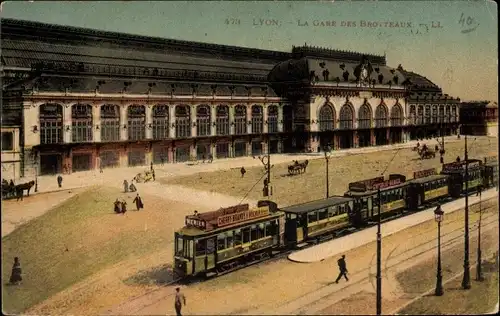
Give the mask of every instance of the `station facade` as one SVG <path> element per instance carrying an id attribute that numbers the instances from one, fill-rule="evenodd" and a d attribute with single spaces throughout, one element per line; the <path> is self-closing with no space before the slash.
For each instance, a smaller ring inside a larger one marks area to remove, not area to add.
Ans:
<path id="1" fill-rule="evenodd" d="M 285 152 L 318 152 L 326 148 L 337 149 L 398 143 L 419 137 L 428 137 L 436 133 L 454 133 L 458 127 L 458 100 L 442 94 L 440 89 L 426 78 L 398 67 L 394 69 L 386 65 L 385 57 L 304 46 L 292 48 L 291 53 L 146 37 L 16 20 L 2 19 L 2 63 L 4 75 L 2 115 L 11 117 L 10 128 L 17 133 L 17 174 L 26 177 L 41 174 L 67 173 L 104 168 L 181 162 L 205 159 L 212 155 L 214 159 Z M 4 150 L 2 146 L 2 169 Z"/>

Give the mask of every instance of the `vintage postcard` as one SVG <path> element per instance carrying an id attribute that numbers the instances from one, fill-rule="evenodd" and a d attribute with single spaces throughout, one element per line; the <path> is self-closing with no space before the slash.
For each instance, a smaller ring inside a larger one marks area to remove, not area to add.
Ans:
<path id="1" fill-rule="evenodd" d="M 2 1 L 1 12 L 2 311 L 6 314 L 75 315 L 282 315 L 480 314 L 498 312 L 498 30 L 497 3 L 490 1 Z"/>

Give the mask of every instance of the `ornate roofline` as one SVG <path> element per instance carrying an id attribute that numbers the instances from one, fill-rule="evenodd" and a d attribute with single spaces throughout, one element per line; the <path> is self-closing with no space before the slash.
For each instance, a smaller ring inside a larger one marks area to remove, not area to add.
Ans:
<path id="1" fill-rule="evenodd" d="M 60 40 L 73 42 L 78 41 L 94 42 L 108 41 L 122 45 L 131 46 L 143 46 L 145 45 L 163 49 L 181 51 L 190 51 L 200 53 L 204 53 L 230 55 L 234 57 L 243 57 L 257 59 L 285 60 L 290 58 L 290 53 L 285 52 L 242 47 L 181 40 L 168 39 L 156 37 L 152 37 L 115 32 L 105 31 L 87 28 L 60 25 L 22 20 L 1 18 L 1 32 L 3 37 L 12 37 L 17 38 L 22 37 L 44 39 L 50 38 L 56 40 Z"/>
<path id="2" fill-rule="evenodd" d="M 317 57 L 330 58 L 337 59 L 345 61 L 352 61 L 359 62 L 365 56 L 370 62 L 386 66 L 386 56 L 377 55 L 371 54 L 366 54 L 357 52 L 338 50 L 313 46 L 309 46 L 308 47 L 306 43 L 304 46 L 292 46 L 292 54 L 294 58 L 310 56 L 311 57 Z"/>

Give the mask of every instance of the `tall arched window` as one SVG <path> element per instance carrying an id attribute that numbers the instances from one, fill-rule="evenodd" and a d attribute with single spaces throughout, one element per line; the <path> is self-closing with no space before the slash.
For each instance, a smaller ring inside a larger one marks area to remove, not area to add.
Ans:
<path id="1" fill-rule="evenodd" d="M 120 141 L 120 116 L 119 109 L 118 105 L 109 104 L 101 105 L 100 113 L 101 127 L 101 142 Z"/>
<path id="2" fill-rule="evenodd" d="M 234 122 L 235 126 L 235 134 L 247 134 L 247 125 L 246 120 L 247 122 L 246 113 L 246 107 L 242 105 L 237 105 L 235 108 Z"/>
<path id="3" fill-rule="evenodd" d="M 430 105 L 425 105 L 425 124 L 430 124 L 431 122 L 431 109 Z"/>
<path id="4" fill-rule="evenodd" d="M 256 105 L 252 106 L 252 119 L 251 117 L 252 133 L 255 134 L 259 134 L 263 133 L 263 110 L 262 106 L 261 106 Z"/>
<path id="5" fill-rule="evenodd" d="M 40 144 L 54 144 L 63 142 L 63 121 L 62 106 L 58 104 L 44 104 L 40 106 Z"/>
<path id="6" fill-rule="evenodd" d="M 207 105 L 199 105 L 197 108 L 196 116 L 196 120 L 197 136 L 210 136 L 211 134 L 211 125 L 210 127 L 211 119 L 211 110 L 209 106 Z"/>
<path id="7" fill-rule="evenodd" d="M 321 108 L 319 112 L 319 130 L 322 131 L 334 131 L 335 114 L 334 110 L 330 104 L 326 104 L 321 107 Z"/>
<path id="8" fill-rule="evenodd" d="M 451 116 L 452 122 L 458 122 L 458 108 L 457 106 L 453 106 L 452 108 L 452 112 Z"/>
<path id="9" fill-rule="evenodd" d="M 283 132 L 291 132 L 293 129 L 293 111 L 292 107 L 288 104 L 285 104 L 283 107 Z"/>
<path id="10" fill-rule="evenodd" d="M 72 142 L 91 142 L 93 138 L 92 110 L 92 106 L 87 104 L 74 104 L 71 109 L 72 115 Z"/>
<path id="11" fill-rule="evenodd" d="M 187 105 L 178 105 L 175 109 L 175 121 L 176 137 L 179 138 L 187 137 L 191 137 L 191 115 L 190 107 Z"/>
<path id="12" fill-rule="evenodd" d="M 444 122 L 444 105 L 439 105 L 439 122 L 442 123 Z"/>
<path id="13" fill-rule="evenodd" d="M 438 109 L 437 105 L 434 105 L 432 106 L 431 123 L 437 123 L 438 121 Z"/>
<path id="14" fill-rule="evenodd" d="M 229 129 L 229 107 L 225 105 L 219 105 L 218 107 L 217 105 L 216 116 L 216 134 L 219 135 L 228 135 L 230 134 Z"/>
<path id="15" fill-rule="evenodd" d="M 403 124 L 403 112 L 401 106 L 398 104 L 397 104 L 393 106 L 391 110 L 391 126 L 402 126 Z"/>
<path id="16" fill-rule="evenodd" d="M 409 120 L 409 124 L 414 125 L 417 123 L 416 116 L 416 109 L 415 105 L 410 105 Z"/>
<path id="17" fill-rule="evenodd" d="M 424 109 L 423 105 L 419 105 L 417 109 L 417 124 L 419 125 L 423 124 L 424 120 Z"/>
<path id="18" fill-rule="evenodd" d="M 339 114 L 339 128 L 342 129 L 352 129 L 353 127 L 353 121 L 354 117 L 353 116 L 353 112 L 351 106 L 347 105 L 342 106 L 342 107 Z"/>
<path id="19" fill-rule="evenodd" d="M 155 105 L 153 108 L 153 139 L 157 140 L 161 139 L 165 139 L 169 137 L 169 109 L 168 105 Z"/>
<path id="20" fill-rule="evenodd" d="M 145 126 L 146 120 L 145 107 L 141 105 L 130 105 L 127 110 L 128 115 L 127 119 L 128 131 L 128 140 L 141 140 L 145 139 Z"/>
<path id="21" fill-rule="evenodd" d="M 383 104 L 381 104 L 377 106 L 375 114 L 375 126 L 379 128 L 386 127 L 388 123 L 388 112 L 386 106 Z"/>
<path id="22" fill-rule="evenodd" d="M 358 129 L 367 129 L 371 128 L 371 111 L 369 105 L 365 103 L 366 104 L 363 104 L 359 110 L 358 121 Z"/>
<path id="23" fill-rule="evenodd" d="M 446 105 L 445 110 L 446 108 L 445 113 L 445 122 L 448 123 L 450 122 L 451 111 L 451 107 L 450 105 Z"/>
<path id="24" fill-rule="evenodd" d="M 268 116 L 267 120 L 268 128 L 268 133 L 277 133 L 278 131 L 278 107 L 274 105 L 272 105 L 268 107 Z"/>

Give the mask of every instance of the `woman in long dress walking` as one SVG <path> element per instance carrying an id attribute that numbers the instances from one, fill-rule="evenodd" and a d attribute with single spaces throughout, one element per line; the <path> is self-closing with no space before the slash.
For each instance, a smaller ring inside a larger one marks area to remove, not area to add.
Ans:
<path id="1" fill-rule="evenodd" d="M 14 263 L 12 269 L 12 271 L 10 279 L 10 283 L 16 285 L 20 284 L 22 280 L 22 275 L 21 277 L 22 272 L 18 256 L 14 258 Z"/>

